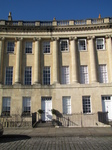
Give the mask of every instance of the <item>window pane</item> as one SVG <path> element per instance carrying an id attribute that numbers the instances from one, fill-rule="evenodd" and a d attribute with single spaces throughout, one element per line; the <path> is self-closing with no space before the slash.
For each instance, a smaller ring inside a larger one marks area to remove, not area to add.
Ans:
<path id="1" fill-rule="evenodd" d="M 6 67 L 6 75 L 5 84 L 8 85 L 12 85 L 13 79 L 13 67 Z"/>
<path id="2" fill-rule="evenodd" d="M 83 113 L 91 113 L 91 107 L 90 100 L 90 96 L 86 96 L 84 97 L 83 98 Z"/>
<path id="3" fill-rule="evenodd" d="M 14 42 L 8 42 L 7 45 L 7 52 L 12 53 L 14 52 Z"/>
<path id="4" fill-rule="evenodd" d="M 44 67 L 43 70 L 43 84 L 46 85 L 50 85 L 50 67 Z"/>
<path id="5" fill-rule="evenodd" d="M 24 97 L 23 100 L 23 112 L 29 112 L 30 114 L 31 110 L 31 98 L 29 97 Z"/>
<path id="6" fill-rule="evenodd" d="M 80 80 L 81 84 L 88 84 L 89 82 L 88 70 L 88 66 L 81 66 L 80 69 L 80 78 L 81 76 Z"/>
<path id="7" fill-rule="evenodd" d="M 104 49 L 105 45 L 104 44 L 104 38 L 100 39 L 97 39 L 97 49 Z"/>
<path id="8" fill-rule="evenodd" d="M 9 112 L 10 114 L 10 100 L 11 102 L 10 97 L 4 97 L 2 103 L 2 112 Z"/>
<path id="9" fill-rule="evenodd" d="M 25 52 L 28 53 L 32 53 L 32 42 L 26 42 L 25 48 Z"/>
<path id="10" fill-rule="evenodd" d="M 49 41 L 47 42 L 43 42 L 43 53 L 50 53 L 50 42 Z"/>
<path id="11" fill-rule="evenodd" d="M 71 114 L 71 98 L 67 96 L 68 97 L 63 97 L 63 113 L 66 114 Z"/>
<path id="12" fill-rule="evenodd" d="M 86 39 L 79 39 L 78 42 L 78 46 L 79 50 L 86 50 Z"/>
<path id="13" fill-rule="evenodd" d="M 32 68 L 30 67 L 26 67 L 25 70 L 25 85 L 31 85 L 32 75 Z"/>
<path id="14" fill-rule="evenodd" d="M 107 66 L 105 65 L 99 65 L 99 79 L 100 83 L 108 83 L 108 79 L 107 70 Z"/>
<path id="15" fill-rule="evenodd" d="M 64 84 L 69 84 L 70 83 L 69 74 L 69 67 L 68 66 L 64 66 L 62 67 L 61 76 L 61 83 Z"/>
<path id="16" fill-rule="evenodd" d="M 60 44 L 61 51 L 68 51 L 69 49 L 68 40 L 62 40 L 61 39 Z"/>

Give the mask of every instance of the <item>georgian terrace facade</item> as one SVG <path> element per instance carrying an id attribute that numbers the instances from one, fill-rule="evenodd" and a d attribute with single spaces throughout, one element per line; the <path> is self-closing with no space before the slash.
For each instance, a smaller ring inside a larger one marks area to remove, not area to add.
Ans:
<path id="1" fill-rule="evenodd" d="M 112 18 L 103 18 L 74 21 L 57 21 L 55 20 L 47 22 L 35 21 L 36 22 L 12 21 L 11 13 L 7 20 L 0 20 L 0 109 L 1 119 L 6 118 L 9 120 L 14 120 L 14 115 L 16 114 L 31 124 L 33 113 L 36 113 L 39 109 L 43 109 L 42 120 L 45 121 L 51 121 L 54 117 L 51 112 L 51 109 L 56 109 L 60 114 L 59 119 L 60 123 L 64 126 L 105 126 L 104 122 L 99 119 L 99 113 L 107 112 L 108 121 L 112 120 Z M 39 118 L 37 114 L 36 119 L 37 122 Z"/>

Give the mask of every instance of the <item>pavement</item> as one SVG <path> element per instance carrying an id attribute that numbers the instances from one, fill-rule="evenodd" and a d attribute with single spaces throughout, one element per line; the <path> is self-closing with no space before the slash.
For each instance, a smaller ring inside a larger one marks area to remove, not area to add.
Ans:
<path id="1" fill-rule="evenodd" d="M 82 127 L 84 128 L 78 127 L 68 127 L 64 128 L 64 127 L 59 128 L 53 127 L 42 127 L 44 128 L 38 127 L 40 128 L 5 128 L 4 131 L 3 135 L 6 136 L 10 137 L 13 136 L 21 136 L 38 137 L 99 137 L 108 136 L 112 136 L 112 127 Z"/>
<path id="2" fill-rule="evenodd" d="M 4 133 L 2 137 L 0 137 L 0 150 L 112 150 L 112 128 L 110 127 L 103 127 L 105 128 L 99 127 L 101 128 L 97 127 L 93 128 L 94 127 L 88 128 L 83 128 L 75 127 L 69 128 L 71 127 L 66 128 L 60 127 L 62 128 L 44 127 L 42 128 L 6 128 L 4 129 Z"/>

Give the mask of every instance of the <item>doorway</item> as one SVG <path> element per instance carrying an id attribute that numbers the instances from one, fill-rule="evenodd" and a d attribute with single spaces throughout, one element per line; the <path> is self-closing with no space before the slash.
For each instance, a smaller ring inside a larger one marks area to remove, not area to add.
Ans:
<path id="1" fill-rule="evenodd" d="M 42 109 L 44 113 L 42 115 L 42 121 L 51 121 L 52 119 L 52 111 L 51 113 L 52 105 L 52 98 L 50 97 L 42 97 L 41 102 L 41 109 Z"/>
<path id="2" fill-rule="evenodd" d="M 108 112 L 108 120 L 112 120 L 112 96 L 102 96 L 102 111 L 104 112 Z"/>

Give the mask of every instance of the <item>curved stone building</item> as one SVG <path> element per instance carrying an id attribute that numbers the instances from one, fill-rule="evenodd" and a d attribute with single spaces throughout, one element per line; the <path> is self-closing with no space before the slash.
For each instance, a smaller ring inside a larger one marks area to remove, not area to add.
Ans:
<path id="1" fill-rule="evenodd" d="M 4 124 L 4 126 L 13 126 L 14 122 L 19 123 L 14 126 L 25 125 L 25 124 L 30 125 L 39 121 L 40 117 L 38 113 L 39 108 L 43 110 L 41 117 L 42 121 L 51 121 L 55 119 L 58 125 L 67 126 L 85 127 L 89 126 L 105 126 L 109 125 L 112 119 L 112 18 L 104 18 L 81 20 L 77 20 L 57 21 L 54 17 L 53 21 L 15 21 L 13 20 L 10 12 L 7 20 L 0 20 L 0 119 Z M 56 115 L 52 114 L 52 109 L 55 109 Z"/>

